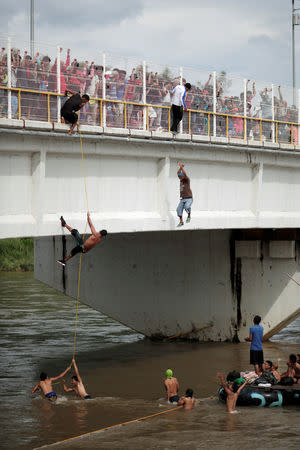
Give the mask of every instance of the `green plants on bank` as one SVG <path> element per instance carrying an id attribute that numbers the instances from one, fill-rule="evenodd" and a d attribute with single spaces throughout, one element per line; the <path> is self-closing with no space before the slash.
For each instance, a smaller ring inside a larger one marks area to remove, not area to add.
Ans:
<path id="1" fill-rule="evenodd" d="M 0 240 L 0 271 L 33 271 L 34 265 L 34 251 L 33 238 L 16 238 L 12 239 L 4 239 Z"/>

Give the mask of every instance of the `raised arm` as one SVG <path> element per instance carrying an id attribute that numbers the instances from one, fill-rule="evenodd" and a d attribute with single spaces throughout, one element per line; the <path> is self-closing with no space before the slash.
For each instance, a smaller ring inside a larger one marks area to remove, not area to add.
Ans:
<path id="1" fill-rule="evenodd" d="M 98 233 L 96 232 L 95 227 L 94 227 L 90 218 L 90 214 L 91 213 L 87 212 L 87 220 L 92 233 L 94 236 L 98 237 Z"/>
<path id="2" fill-rule="evenodd" d="M 179 174 L 182 170 L 182 174 L 183 173 L 185 178 L 187 178 L 187 174 L 185 170 L 183 169 L 184 165 L 183 163 L 178 162 L 179 170 L 178 168 L 177 174 Z"/>
<path id="3" fill-rule="evenodd" d="M 75 360 L 73 357 L 72 362 L 74 367 L 75 373 L 80 383 L 82 381 L 80 376 L 79 371 Z"/>
<path id="4" fill-rule="evenodd" d="M 66 96 L 68 92 L 72 94 L 73 95 L 79 94 L 78 93 L 78 92 L 71 90 L 68 88 L 65 90 L 65 94 Z"/>
<path id="5" fill-rule="evenodd" d="M 226 385 L 223 377 L 223 375 L 221 373 L 218 373 L 217 375 L 220 380 L 222 386 L 227 394 L 232 392 L 230 390 Z"/>
<path id="6" fill-rule="evenodd" d="M 238 395 L 248 382 L 248 380 L 246 380 L 238 389 L 236 392 Z"/>
<path id="7" fill-rule="evenodd" d="M 71 365 L 69 365 L 61 374 L 55 377 L 51 377 L 50 380 L 53 381 L 57 380 L 58 379 L 63 378 L 64 375 L 71 369 Z"/>

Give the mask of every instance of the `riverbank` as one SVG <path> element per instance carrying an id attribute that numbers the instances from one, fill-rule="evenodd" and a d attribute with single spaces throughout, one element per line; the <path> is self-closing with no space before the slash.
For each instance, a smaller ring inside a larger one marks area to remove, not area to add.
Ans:
<path id="1" fill-rule="evenodd" d="M 34 253 L 33 238 L 15 238 L 13 239 L 4 239 L 0 240 L 0 271 L 11 272 L 15 272 L 20 271 L 24 272 L 33 271 L 34 267 Z"/>

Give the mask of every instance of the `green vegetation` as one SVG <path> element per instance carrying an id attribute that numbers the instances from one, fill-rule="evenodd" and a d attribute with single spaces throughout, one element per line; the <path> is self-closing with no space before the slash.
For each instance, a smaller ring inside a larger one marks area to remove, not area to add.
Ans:
<path id="1" fill-rule="evenodd" d="M 14 239 L 4 239 L 0 240 L 0 271 L 33 271 L 34 265 L 34 259 L 33 238 L 16 238 Z"/>

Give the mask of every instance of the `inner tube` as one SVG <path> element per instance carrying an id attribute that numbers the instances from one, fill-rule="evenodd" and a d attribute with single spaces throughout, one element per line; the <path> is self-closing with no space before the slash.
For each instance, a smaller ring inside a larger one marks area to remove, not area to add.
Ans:
<path id="1" fill-rule="evenodd" d="M 262 388 L 255 386 L 249 386 L 244 387 L 240 393 L 237 400 L 237 406 L 246 406 L 267 407 L 271 407 L 289 405 L 300 405 L 300 391 L 295 389 L 282 387 L 282 388 L 279 387 L 275 389 Z M 222 388 L 220 388 L 218 393 L 220 401 L 226 403 L 227 394 L 222 386 Z"/>

